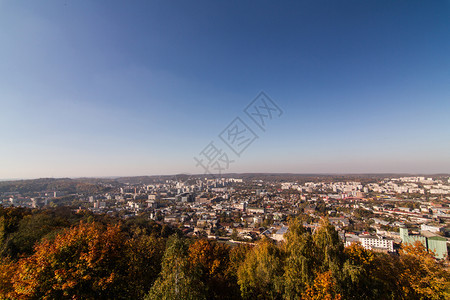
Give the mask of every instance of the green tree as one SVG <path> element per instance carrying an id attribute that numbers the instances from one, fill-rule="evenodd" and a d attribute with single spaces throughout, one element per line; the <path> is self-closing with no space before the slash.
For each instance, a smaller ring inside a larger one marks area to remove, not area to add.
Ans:
<path id="1" fill-rule="evenodd" d="M 63 220 L 59 217 L 45 212 L 40 212 L 24 216 L 18 224 L 17 231 L 11 234 L 11 239 L 8 245 L 9 251 L 13 258 L 20 254 L 31 255 L 33 252 L 33 246 L 47 235 L 56 234 L 56 232 L 71 225 L 67 221 Z"/>
<path id="2" fill-rule="evenodd" d="M 344 251 L 344 245 L 333 225 L 329 222 L 328 218 L 322 218 L 320 222 L 320 226 L 318 227 L 313 235 L 313 241 L 315 245 L 314 249 L 315 253 L 314 256 L 318 263 L 316 273 L 324 273 L 330 270 L 333 277 L 333 288 L 336 288 L 340 292 L 342 292 L 342 284 L 343 278 L 342 269 L 345 258 Z"/>
<path id="3" fill-rule="evenodd" d="M 283 260 L 284 256 L 282 250 L 271 241 L 265 238 L 258 243 L 258 245 L 248 252 L 246 259 L 240 266 L 238 270 L 238 283 L 240 287 L 242 297 L 246 299 L 281 299 L 283 294 Z"/>
<path id="4" fill-rule="evenodd" d="M 161 273 L 153 285 L 145 299 L 206 299 L 204 286 L 200 279 L 198 271 L 193 267 L 188 258 L 188 245 L 186 240 L 182 239 L 175 235 L 173 235 L 168 239 L 163 257 Z"/>
<path id="5" fill-rule="evenodd" d="M 345 248 L 345 252 L 346 260 L 343 269 L 343 288 L 342 293 L 345 299 L 383 299 L 388 297 L 382 284 L 377 278 L 373 276 L 373 271 L 378 267 L 376 264 L 375 254 L 371 250 L 367 250 L 358 243 L 355 243 Z"/>
<path id="6" fill-rule="evenodd" d="M 331 270 L 334 275 L 339 272 L 344 260 L 344 247 L 343 243 L 340 239 L 338 233 L 326 217 L 320 220 L 320 226 L 319 226 L 313 236 L 313 240 L 315 245 L 315 257 L 321 264 L 319 267 L 322 272 L 326 271 Z"/>
<path id="7" fill-rule="evenodd" d="M 372 284 L 376 286 L 378 290 L 374 292 L 374 298 L 378 292 L 379 296 L 379 299 L 408 299 L 404 294 L 400 277 L 401 270 L 400 266 L 400 262 L 398 257 L 383 253 L 374 253 L 374 260 L 372 264 L 374 268 L 370 270 L 370 276 Z"/>
<path id="8" fill-rule="evenodd" d="M 247 244 L 240 244 L 232 248 L 229 253 L 229 261 L 228 268 L 226 272 L 228 277 L 233 284 L 231 288 L 234 290 L 230 291 L 234 296 L 232 298 L 240 299 L 241 297 L 240 287 L 238 284 L 238 271 L 241 265 L 245 259 L 247 255 L 252 249 L 253 247 Z"/>
<path id="9" fill-rule="evenodd" d="M 126 241 L 126 249 L 125 258 L 128 263 L 127 277 L 129 278 L 127 293 L 141 299 L 147 294 L 160 273 L 162 257 L 164 253 L 165 242 L 162 238 L 158 238 L 152 235 L 147 235 L 146 230 L 138 229 L 135 230 L 132 238 Z"/>
<path id="10" fill-rule="evenodd" d="M 30 210 L 27 210 L 23 208 L 4 208 L 0 206 L 0 256 L 7 256 L 11 255 L 11 246 L 12 234 L 17 231 L 20 222 L 25 216 L 31 214 Z"/>
<path id="11" fill-rule="evenodd" d="M 286 254 L 286 259 L 284 269 L 285 292 L 284 297 L 287 299 L 299 299 L 307 287 L 312 284 L 315 275 L 314 272 L 316 264 L 314 256 L 314 248 L 315 246 L 311 234 L 305 230 L 299 219 L 292 219 L 289 223 L 289 231 L 284 235 L 285 241 L 284 247 Z"/>

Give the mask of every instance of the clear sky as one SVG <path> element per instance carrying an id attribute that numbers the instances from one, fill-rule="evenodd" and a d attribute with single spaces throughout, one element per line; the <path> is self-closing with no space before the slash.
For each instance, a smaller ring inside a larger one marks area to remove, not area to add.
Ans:
<path id="1" fill-rule="evenodd" d="M 450 172 L 450 1 L 110 1 L 59 0 L 55 1 L 0 1 L 0 178 L 16 178 L 145 175 L 204 172 L 193 160 L 211 141 L 234 161 L 226 172 L 352 173 L 391 172 L 429 173 Z M 237 158 L 218 136 L 235 117 L 240 117 L 259 137 Z M 266 132 L 261 131 L 242 111 L 261 91 L 266 92 L 284 113 L 268 122 Z"/>

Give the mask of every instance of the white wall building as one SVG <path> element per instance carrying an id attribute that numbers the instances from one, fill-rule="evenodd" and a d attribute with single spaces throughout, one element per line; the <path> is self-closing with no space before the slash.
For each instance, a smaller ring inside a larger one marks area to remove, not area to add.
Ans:
<path id="1" fill-rule="evenodd" d="M 359 235 L 359 240 L 363 247 L 367 249 L 375 250 L 377 249 L 382 250 L 386 250 L 390 252 L 394 252 L 393 243 L 393 239 L 382 237 L 381 237 L 374 235 Z"/>

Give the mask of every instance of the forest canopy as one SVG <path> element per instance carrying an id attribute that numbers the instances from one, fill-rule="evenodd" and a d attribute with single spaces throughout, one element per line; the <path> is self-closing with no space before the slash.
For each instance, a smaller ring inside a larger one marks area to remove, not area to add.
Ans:
<path id="1" fill-rule="evenodd" d="M 87 213 L 77 214 L 67 210 L 31 210 L 15 208 L 0 209 L 0 299 L 59 299 L 63 298 L 84 299 L 426 299 L 450 299 L 449 272 L 420 244 L 404 246 L 398 255 L 391 255 L 369 251 L 357 243 L 345 248 L 334 227 L 326 219 L 322 219 L 319 227 L 313 234 L 305 229 L 299 220 L 291 219 L 285 241 L 277 244 L 269 239 L 263 239 L 255 245 L 228 246 L 224 243 L 203 239 L 186 238 L 179 230 L 139 217 L 131 218 L 126 221 L 102 215 L 95 215 Z"/>

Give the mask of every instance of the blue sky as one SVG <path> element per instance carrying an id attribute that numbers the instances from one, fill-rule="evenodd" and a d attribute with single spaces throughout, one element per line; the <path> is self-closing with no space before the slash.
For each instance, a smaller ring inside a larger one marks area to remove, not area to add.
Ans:
<path id="1" fill-rule="evenodd" d="M 427 173 L 450 172 L 450 1 L 266 1 L 134 1 L 132 5 L 126 1 L 0 1 L 0 178 L 16 178 L 143 175 L 184 173 L 203 173 L 192 160 L 211 140 L 234 160 L 226 172 L 357 173 L 386 172 Z M 242 111 L 261 91 L 266 92 L 284 111 L 283 115 L 270 121 L 265 132 L 253 127 L 259 138 L 236 158 L 217 135 L 238 115 L 250 126 L 255 126 Z"/>

